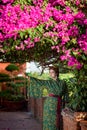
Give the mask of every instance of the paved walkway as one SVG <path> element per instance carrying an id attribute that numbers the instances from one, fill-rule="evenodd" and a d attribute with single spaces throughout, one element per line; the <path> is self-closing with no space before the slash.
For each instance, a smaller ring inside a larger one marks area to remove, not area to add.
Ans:
<path id="1" fill-rule="evenodd" d="M 40 123 L 31 116 L 29 112 L 0 112 L 0 130 L 42 130 L 42 128 L 41 123 Z"/>

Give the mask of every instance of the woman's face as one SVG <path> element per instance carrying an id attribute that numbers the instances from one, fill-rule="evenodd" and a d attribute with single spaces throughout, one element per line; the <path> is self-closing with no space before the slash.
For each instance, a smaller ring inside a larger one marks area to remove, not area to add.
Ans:
<path id="1" fill-rule="evenodd" d="M 50 69 L 49 72 L 50 77 L 54 79 L 58 76 L 57 75 L 55 71 L 56 70 Z"/>

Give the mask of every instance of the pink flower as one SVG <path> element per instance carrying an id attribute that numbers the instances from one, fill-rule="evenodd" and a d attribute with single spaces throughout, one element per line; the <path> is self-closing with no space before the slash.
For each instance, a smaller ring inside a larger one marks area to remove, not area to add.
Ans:
<path id="1" fill-rule="evenodd" d="M 69 36 L 70 36 L 74 37 L 79 35 L 79 30 L 77 26 L 71 26 L 69 30 L 68 31 Z"/>
<path id="2" fill-rule="evenodd" d="M 85 19 L 84 22 L 85 25 L 87 25 L 87 19 Z"/>
<path id="3" fill-rule="evenodd" d="M 9 3 L 7 2 L 12 3 L 15 1 L 13 0 L 2 0 L 3 3 Z"/>
<path id="4" fill-rule="evenodd" d="M 76 0 L 75 4 L 78 6 L 79 4 L 80 6 L 80 0 Z"/>
<path id="5" fill-rule="evenodd" d="M 40 37 L 35 37 L 34 40 L 34 42 L 39 42 L 40 41 Z"/>
<path id="6" fill-rule="evenodd" d="M 61 61 L 67 60 L 71 57 L 70 54 L 70 50 L 65 50 L 63 55 L 60 56 Z"/>
<path id="7" fill-rule="evenodd" d="M 29 38 L 25 40 L 24 39 L 24 43 L 27 45 L 28 45 L 31 39 Z"/>
<path id="8" fill-rule="evenodd" d="M 56 49 L 56 46 L 52 46 L 51 48 L 52 50 Z"/>
<path id="9" fill-rule="evenodd" d="M 25 48 L 23 43 L 21 41 L 20 46 L 21 50 L 23 51 Z"/>
<path id="10" fill-rule="evenodd" d="M 17 50 L 18 50 L 22 49 L 18 46 L 15 46 L 16 51 Z"/>
<path id="11" fill-rule="evenodd" d="M 77 69 L 81 69 L 82 65 L 76 58 L 72 57 L 70 57 L 68 61 L 68 66 L 75 67 Z"/>
<path id="12" fill-rule="evenodd" d="M 31 42 L 25 47 L 28 49 L 34 47 L 34 43 L 32 42 Z"/>
<path id="13" fill-rule="evenodd" d="M 73 11 L 71 9 L 69 6 L 68 6 L 65 7 L 67 13 L 68 11 L 68 13 Z"/>

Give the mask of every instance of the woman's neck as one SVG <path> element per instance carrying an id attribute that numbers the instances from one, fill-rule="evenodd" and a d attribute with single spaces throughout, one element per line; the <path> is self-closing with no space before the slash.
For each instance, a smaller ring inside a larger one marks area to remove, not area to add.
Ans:
<path id="1" fill-rule="evenodd" d="M 57 76 L 51 79 L 56 80 L 57 80 Z"/>

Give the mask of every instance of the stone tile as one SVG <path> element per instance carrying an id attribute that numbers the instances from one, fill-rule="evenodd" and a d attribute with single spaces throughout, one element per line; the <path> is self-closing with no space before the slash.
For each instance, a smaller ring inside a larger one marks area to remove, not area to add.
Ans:
<path id="1" fill-rule="evenodd" d="M 42 130 L 42 124 L 29 115 L 29 113 L 27 112 L 0 112 L 0 130 Z"/>

